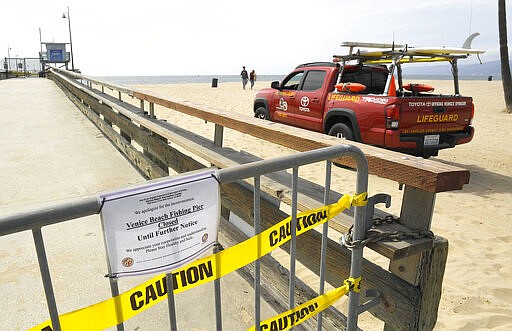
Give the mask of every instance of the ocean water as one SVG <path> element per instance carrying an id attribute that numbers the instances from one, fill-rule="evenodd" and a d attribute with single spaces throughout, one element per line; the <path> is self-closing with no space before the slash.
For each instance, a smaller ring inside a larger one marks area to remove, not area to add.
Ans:
<path id="1" fill-rule="evenodd" d="M 403 75 L 404 79 L 415 80 L 453 80 L 453 76 L 449 75 L 438 75 L 418 74 L 405 74 Z M 489 75 L 465 75 L 461 74 L 460 76 L 459 74 L 459 80 L 487 80 L 489 79 Z M 501 80 L 501 76 L 496 76 L 490 75 L 492 80 Z"/>
<path id="2" fill-rule="evenodd" d="M 177 76 L 111 76 L 95 77 L 95 78 L 116 84 L 131 85 L 171 84 L 196 83 L 211 83 L 214 78 L 218 79 L 218 84 L 225 82 L 240 82 L 241 80 L 239 75 L 191 75 L 181 76 L 175 75 Z M 423 80 L 452 80 L 452 75 L 421 75 L 417 74 L 405 75 L 404 73 L 404 79 Z M 280 81 L 286 77 L 286 73 L 282 75 L 258 75 L 258 81 Z M 460 80 L 487 80 L 489 76 L 485 75 L 461 75 Z M 492 77 L 495 79 L 499 79 L 499 77 Z"/>
<path id="3" fill-rule="evenodd" d="M 130 85 L 155 84 L 172 84 L 195 83 L 211 83 L 215 77 L 220 85 L 223 82 L 241 82 L 241 79 L 239 75 L 188 75 L 186 76 L 111 76 L 97 77 L 95 78 L 117 84 Z M 257 75 L 257 81 L 281 81 L 286 75 Z"/>

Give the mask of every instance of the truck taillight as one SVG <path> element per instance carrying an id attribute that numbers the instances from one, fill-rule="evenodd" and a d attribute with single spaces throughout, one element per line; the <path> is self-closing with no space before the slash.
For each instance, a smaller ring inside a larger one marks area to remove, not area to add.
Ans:
<path id="1" fill-rule="evenodd" d="M 394 104 L 385 107 L 386 124 L 386 128 L 389 129 L 397 129 L 399 125 L 400 117 L 400 109 L 398 105 Z"/>
<path id="2" fill-rule="evenodd" d="M 474 110 L 474 105 L 472 102 L 471 107 L 471 114 L 469 122 L 469 125 L 472 125 L 473 120 L 474 116 L 475 108 Z"/>

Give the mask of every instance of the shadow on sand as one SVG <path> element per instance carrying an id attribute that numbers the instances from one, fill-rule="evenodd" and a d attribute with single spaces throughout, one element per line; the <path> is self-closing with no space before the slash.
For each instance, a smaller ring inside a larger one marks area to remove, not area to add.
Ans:
<path id="1" fill-rule="evenodd" d="M 512 177 L 503 175 L 489 170 L 473 164 L 464 164 L 437 159 L 436 161 L 466 169 L 470 171 L 470 180 L 469 184 L 465 185 L 462 191 L 453 191 L 453 193 L 463 192 L 466 193 L 472 193 L 482 197 L 488 197 L 489 194 L 494 193 L 512 193 Z"/>

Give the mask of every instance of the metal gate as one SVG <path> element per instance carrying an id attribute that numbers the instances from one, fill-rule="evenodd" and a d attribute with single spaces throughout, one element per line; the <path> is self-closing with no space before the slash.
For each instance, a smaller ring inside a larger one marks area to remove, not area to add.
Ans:
<path id="1" fill-rule="evenodd" d="M 332 160 L 342 156 L 354 158 L 357 170 L 356 195 L 366 194 L 368 182 L 368 168 L 366 159 L 361 151 L 357 147 L 346 145 L 340 145 L 269 159 L 218 170 L 220 185 L 252 177 L 254 185 L 254 233 L 258 234 L 261 230 L 260 221 L 260 201 L 261 197 L 260 180 L 265 174 L 288 169 L 292 169 L 292 187 L 291 220 L 292 237 L 290 244 L 289 297 L 289 309 L 294 308 L 296 304 L 294 299 L 296 260 L 296 243 L 295 230 L 297 222 L 298 186 L 298 168 L 304 165 L 325 161 L 324 205 L 330 204 Z M 41 228 L 45 226 L 99 213 L 101 205 L 98 195 L 94 195 L 45 207 L 40 209 L 0 217 L 0 236 L 30 230 L 33 236 L 50 317 L 54 330 L 60 330 L 59 316 Z M 356 330 L 358 315 L 368 307 L 359 306 L 359 291 L 349 291 L 349 306 L 347 316 L 347 329 Z M 353 241 L 364 239 L 366 229 L 365 220 L 368 216 L 365 204 L 354 207 L 354 216 Z M 255 261 L 254 281 L 255 301 L 254 322 L 255 326 L 259 326 L 261 321 L 260 302 L 260 269 L 259 261 Z M 363 247 L 352 248 L 350 277 L 355 279 L 361 276 L 363 257 Z M 320 287 L 317 294 L 324 294 L 324 274 L 326 263 L 326 248 L 328 224 L 324 223 L 322 231 L 322 247 L 320 263 Z M 215 286 L 216 318 L 216 330 L 222 330 L 222 317 L 220 291 L 220 283 L 217 279 Z M 172 330 L 177 330 L 176 315 L 176 308 L 173 302 L 172 289 L 168 294 L 170 325 Z M 117 279 L 111 279 L 111 288 L 112 296 L 118 295 Z M 317 317 L 317 326 L 318 330 L 322 329 L 322 313 Z M 124 326 L 120 323 L 117 330 L 124 330 Z"/>
<path id="2" fill-rule="evenodd" d="M 2 67 L 0 68 L 0 72 L 3 71 L 5 72 L 5 78 L 19 77 L 23 77 L 38 76 L 41 72 L 41 63 L 39 58 L 13 58 L 5 57 L 2 62 Z"/>

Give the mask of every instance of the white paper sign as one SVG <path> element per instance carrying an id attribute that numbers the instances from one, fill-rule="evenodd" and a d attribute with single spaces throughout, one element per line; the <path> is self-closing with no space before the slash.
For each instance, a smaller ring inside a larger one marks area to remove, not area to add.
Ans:
<path id="1" fill-rule="evenodd" d="M 100 195 L 103 202 L 101 215 L 109 265 L 109 276 L 116 277 L 166 271 L 182 266 L 204 254 L 216 243 L 220 211 L 220 191 L 215 168 L 207 171 L 189 173 L 182 176 Z"/>

